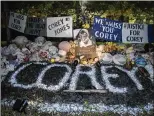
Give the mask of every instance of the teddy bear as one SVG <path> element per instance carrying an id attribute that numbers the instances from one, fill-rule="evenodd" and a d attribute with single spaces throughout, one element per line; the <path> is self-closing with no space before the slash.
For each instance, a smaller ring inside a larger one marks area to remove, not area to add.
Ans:
<path id="1" fill-rule="evenodd" d="M 69 52 L 69 51 L 71 47 L 70 43 L 66 41 L 61 41 L 63 42 L 60 42 L 58 46 L 59 50 L 58 54 L 62 56 L 66 56 L 67 52 Z"/>
<path id="2" fill-rule="evenodd" d="M 41 48 L 37 46 L 38 45 L 34 42 L 33 41 L 29 47 L 29 49 L 31 53 L 31 58 L 30 56 L 29 61 L 41 61 L 41 59 L 39 55 L 39 52 Z"/>
<path id="3" fill-rule="evenodd" d="M 49 56 L 49 52 L 48 51 L 44 49 L 40 49 L 40 51 L 38 53 L 41 60 L 42 61 L 47 61 Z"/>
<path id="4" fill-rule="evenodd" d="M 11 44 L 8 46 L 8 50 L 9 49 L 11 54 L 14 54 L 18 48 L 15 44 Z"/>
<path id="5" fill-rule="evenodd" d="M 1 49 L 1 55 L 4 56 L 9 56 L 7 55 L 11 54 L 10 49 L 9 50 L 7 46 L 3 47 Z"/>
<path id="6" fill-rule="evenodd" d="M 54 46 L 49 46 L 48 50 L 49 52 L 49 58 L 56 58 L 58 55 L 58 48 Z"/>
<path id="7" fill-rule="evenodd" d="M 16 61 L 19 63 L 17 64 L 19 64 L 24 62 L 24 57 L 25 59 L 26 55 L 22 53 L 23 52 L 19 49 L 17 49 L 15 53 L 12 55 L 17 57 Z"/>
<path id="8" fill-rule="evenodd" d="M 35 43 L 38 45 L 36 46 L 41 46 L 45 43 L 46 39 L 44 37 L 38 36 L 40 37 L 35 38 Z"/>
<path id="9" fill-rule="evenodd" d="M 58 54 L 58 48 L 57 47 L 53 45 L 51 41 L 46 41 L 42 46 L 39 52 L 40 57 L 46 57 L 46 60 L 50 59 L 49 60 L 52 58 L 55 58 Z"/>
<path id="10" fill-rule="evenodd" d="M 1 52 L 2 56 L 5 56 L 6 57 L 8 61 L 13 60 L 17 59 L 15 58 L 17 57 L 12 55 L 15 54 L 17 49 L 18 49 L 16 45 L 15 44 L 11 44 L 7 47 L 8 46 L 3 47 Z"/>
<path id="11" fill-rule="evenodd" d="M 28 47 L 29 49 L 32 54 L 40 50 L 40 47 L 38 46 L 37 45 L 35 42 L 32 42 L 31 45 L 30 43 Z"/>
<path id="12" fill-rule="evenodd" d="M 28 62 L 30 57 L 31 57 L 31 52 L 27 49 L 29 48 L 22 48 L 21 52 L 25 55 L 24 62 Z"/>
<path id="13" fill-rule="evenodd" d="M 18 36 L 13 40 L 11 41 L 21 48 L 24 47 L 25 47 L 25 46 L 28 42 L 29 40 L 24 36 Z"/>

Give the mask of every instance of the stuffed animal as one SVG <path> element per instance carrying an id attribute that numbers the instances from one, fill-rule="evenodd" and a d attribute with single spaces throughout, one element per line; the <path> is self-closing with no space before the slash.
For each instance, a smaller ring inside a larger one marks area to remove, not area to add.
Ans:
<path id="1" fill-rule="evenodd" d="M 7 48 L 6 46 L 2 48 L 2 53 L 1 51 L 2 56 L 5 56 L 6 57 L 8 61 L 13 60 L 17 59 L 15 58 L 17 57 L 12 55 L 15 54 L 17 49 L 18 49 L 16 45 L 14 44 L 10 44 Z"/>
<path id="2" fill-rule="evenodd" d="M 64 61 L 64 59 L 65 59 L 67 54 L 69 51 L 71 47 L 71 44 L 70 43 L 66 41 L 63 41 L 59 43 L 58 47 L 59 49 L 58 54 L 61 58 L 60 61 Z"/>
<path id="3" fill-rule="evenodd" d="M 113 56 L 113 62 L 118 65 L 125 65 L 126 63 L 126 57 L 124 55 L 120 54 L 117 54 Z"/>
<path id="4" fill-rule="evenodd" d="M 42 60 L 39 55 L 39 52 L 37 51 L 35 51 L 31 56 L 29 59 L 29 61 L 42 61 Z"/>
<path id="5" fill-rule="evenodd" d="M 30 49 L 30 48 L 33 44 L 35 42 L 33 42 L 29 40 L 27 44 L 24 46 L 29 49 Z"/>
<path id="6" fill-rule="evenodd" d="M 54 46 L 50 46 L 48 50 L 49 52 L 49 57 L 52 58 L 56 58 L 58 54 L 58 48 Z"/>
<path id="7" fill-rule="evenodd" d="M 66 41 L 63 41 L 59 43 L 58 47 L 59 49 L 64 51 L 69 52 L 69 51 L 71 47 L 70 43 Z"/>
<path id="8" fill-rule="evenodd" d="M 139 56 L 135 58 L 135 60 L 136 66 L 141 67 L 145 67 L 145 66 L 147 63 L 146 59 L 144 58 L 140 55 Z"/>
<path id="9" fill-rule="evenodd" d="M 20 49 L 17 49 L 15 53 L 14 55 L 13 53 L 13 56 L 17 56 L 17 59 L 16 60 L 18 63 L 19 64 L 23 62 L 24 62 L 24 58 L 26 57 L 21 51 Z"/>
<path id="10" fill-rule="evenodd" d="M 38 47 L 36 43 L 32 42 L 30 46 L 29 44 L 29 49 L 32 54 L 39 51 L 40 49 L 39 45 Z"/>
<path id="11" fill-rule="evenodd" d="M 54 45 L 52 43 L 51 41 L 48 41 L 48 43 L 45 42 L 41 48 L 41 49 L 48 50 L 49 50 L 49 47 Z"/>
<path id="12" fill-rule="evenodd" d="M 4 56 L 9 56 L 7 55 L 11 54 L 10 48 L 9 50 L 7 46 L 4 47 L 2 47 L 1 50 L 1 55 Z"/>
<path id="13" fill-rule="evenodd" d="M 48 60 L 49 54 L 50 53 L 46 50 L 42 49 L 40 49 L 39 54 L 40 59 L 43 61 L 44 61 Z"/>
<path id="14" fill-rule="evenodd" d="M 67 52 L 63 50 L 59 50 L 58 53 L 59 56 L 64 57 L 66 56 Z"/>
<path id="15" fill-rule="evenodd" d="M 102 63 L 107 64 L 112 63 L 113 59 L 112 55 L 109 53 L 103 53 L 102 56 L 101 62 L 104 62 Z"/>
<path id="16" fill-rule="evenodd" d="M 35 37 L 35 43 L 38 45 L 36 46 L 41 46 L 45 43 L 46 39 L 43 37 L 37 37 L 36 39 Z"/>
<path id="17" fill-rule="evenodd" d="M 41 51 L 42 49 L 42 53 L 46 53 L 43 55 L 47 54 L 48 59 L 50 59 L 54 57 L 55 58 L 57 56 L 58 52 L 58 48 L 54 46 L 53 45 L 51 41 L 46 41 L 42 46 L 40 50 Z"/>
<path id="18" fill-rule="evenodd" d="M 18 46 L 22 48 L 22 47 L 26 47 L 24 46 L 28 43 L 28 39 L 24 36 L 18 36 L 13 40 L 11 41 L 16 44 Z"/>
<path id="19" fill-rule="evenodd" d="M 24 62 L 28 62 L 31 55 L 31 52 L 26 48 L 22 48 L 22 50 L 21 50 L 24 55 L 25 55 Z"/>
<path id="20" fill-rule="evenodd" d="M 15 53 L 18 48 L 15 44 L 10 44 L 8 47 L 9 50 L 11 54 L 15 54 Z"/>

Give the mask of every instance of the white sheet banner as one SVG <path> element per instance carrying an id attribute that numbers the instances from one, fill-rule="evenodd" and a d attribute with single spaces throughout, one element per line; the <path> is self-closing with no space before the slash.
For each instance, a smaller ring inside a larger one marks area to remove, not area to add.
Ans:
<path id="1" fill-rule="evenodd" d="M 72 26 L 73 26 L 72 22 L 73 23 L 72 17 L 71 16 L 68 16 L 64 17 L 51 17 L 47 18 L 47 37 L 71 37 L 73 36 L 72 32 L 73 34 Z"/>
<path id="2" fill-rule="evenodd" d="M 10 16 L 9 23 L 8 27 L 17 31 L 24 33 L 24 31 L 25 29 L 27 16 L 22 15 L 17 13 L 10 12 Z"/>
<path id="3" fill-rule="evenodd" d="M 123 23 L 122 34 L 122 42 L 125 43 L 148 43 L 148 25 L 146 24 L 137 24 Z"/>

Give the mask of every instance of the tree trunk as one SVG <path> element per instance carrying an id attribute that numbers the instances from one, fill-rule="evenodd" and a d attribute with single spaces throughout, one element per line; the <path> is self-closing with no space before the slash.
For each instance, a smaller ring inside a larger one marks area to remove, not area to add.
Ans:
<path id="1" fill-rule="evenodd" d="M 75 10 L 76 12 L 76 28 L 80 27 L 79 26 L 79 18 L 80 10 L 79 5 L 79 1 L 76 1 L 76 6 L 75 4 L 76 8 Z"/>

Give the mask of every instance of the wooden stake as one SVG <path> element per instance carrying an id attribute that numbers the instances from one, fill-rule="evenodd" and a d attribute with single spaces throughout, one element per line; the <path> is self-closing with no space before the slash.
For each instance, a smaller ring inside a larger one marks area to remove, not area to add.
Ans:
<path id="1" fill-rule="evenodd" d="M 107 93 L 109 91 L 105 90 L 101 89 L 103 90 L 98 90 L 94 89 L 96 90 L 63 90 L 63 92 L 69 92 L 78 93 L 76 92 L 85 93 Z"/>

